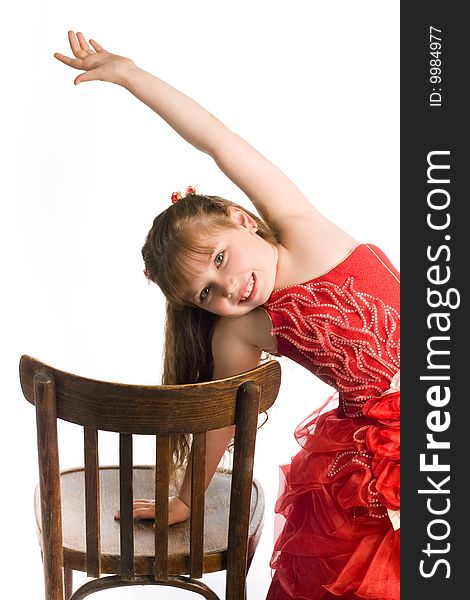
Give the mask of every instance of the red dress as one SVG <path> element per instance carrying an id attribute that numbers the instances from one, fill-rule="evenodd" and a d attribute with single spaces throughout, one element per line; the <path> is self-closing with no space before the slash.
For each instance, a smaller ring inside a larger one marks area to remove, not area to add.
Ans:
<path id="1" fill-rule="evenodd" d="M 399 548 L 400 532 L 391 524 L 399 509 L 399 390 L 394 387 L 399 374 L 399 274 L 381 250 L 371 244 L 361 244 L 329 272 L 305 283 L 275 290 L 263 307 L 272 319 L 272 334 L 277 336 L 279 353 L 298 362 L 336 390 L 326 403 L 299 425 L 295 434 L 301 448 L 290 464 L 282 467 L 283 485 L 275 511 L 285 518 L 284 526 L 276 541 L 271 565 L 275 572 L 266 600 L 338 598 L 388 600 L 399 600 Z"/>

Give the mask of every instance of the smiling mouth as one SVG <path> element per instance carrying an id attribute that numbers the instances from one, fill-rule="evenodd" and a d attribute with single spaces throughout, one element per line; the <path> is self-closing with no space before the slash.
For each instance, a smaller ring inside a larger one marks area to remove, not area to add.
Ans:
<path id="1" fill-rule="evenodd" d="M 253 272 L 245 288 L 244 292 L 240 298 L 239 302 L 246 302 L 250 298 L 252 293 L 255 286 L 255 277 Z"/>

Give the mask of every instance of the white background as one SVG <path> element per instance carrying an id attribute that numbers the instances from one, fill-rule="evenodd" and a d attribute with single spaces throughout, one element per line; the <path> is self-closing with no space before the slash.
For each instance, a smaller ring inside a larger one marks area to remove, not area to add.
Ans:
<path id="1" fill-rule="evenodd" d="M 1 291 L 2 469 L 2 563 L 13 597 L 42 598 L 42 568 L 35 536 L 32 497 L 37 475 L 34 408 L 23 399 L 16 370 L 21 354 L 29 354 L 55 366 L 82 375 L 128 383 L 159 384 L 163 321 L 163 300 L 157 287 L 145 284 L 140 249 L 154 216 L 168 205 L 170 193 L 196 183 L 202 193 L 222 195 L 249 207 L 246 197 L 220 172 L 210 158 L 189 146 L 148 108 L 123 89 L 100 81 L 73 86 L 78 73 L 53 58 L 54 51 L 69 55 L 67 30 L 82 31 L 110 51 L 129 58 L 193 97 L 283 169 L 321 211 L 361 241 L 378 244 L 399 268 L 399 3 L 366 1 L 233 1 L 125 2 L 113 0 L 70 2 L 18 0 L 4 12 L 1 43 L 2 68 L 1 153 Z M 269 586 L 274 506 L 278 482 L 278 464 L 288 461 L 298 448 L 292 434 L 296 426 L 331 390 L 295 364 L 282 358 L 283 388 L 258 438 L 255 473 L 266 491 L 266 517 L 264 531 L 248 580 L 250 598 L 263 598 Z M 69 425 L 62 425 L 62 468 L 82 464 L 81 432 Z M 188 598 L 190 593 L 153 588 L 131 588 L 101 593 L 106 598 Z M 100 447 L 104 463 L 116 460 L 115 437 L 104 435 Z M 151 440 L 137 439 L 136 460 L 142 462 L 152 460 Z M 223 594 L 223 575 L 205 577 L 218 593 Z"/>

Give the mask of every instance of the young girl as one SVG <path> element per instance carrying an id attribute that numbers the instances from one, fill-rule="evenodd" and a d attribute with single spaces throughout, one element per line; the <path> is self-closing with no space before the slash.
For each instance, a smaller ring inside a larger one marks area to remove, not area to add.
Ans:
<path id="1" fill-rule="evenodd" d="M 289 466 L 283 466 L 284 486 L 275 510 L 286 518 L 284 527 L 277 539 L 271 564 L 275 571 L 268 600 L 338 598 L 399 599 L 399 273 L 375 245 L 360 243 L 318 212 L 290 180 L 269 161 L 197 103 L 158 78 L 137 67 L 132 60 L 107 52 L 95 41 L 69 31 L 69 41 L 75 59 L 56 53 L 57 60 L 84 72 L 77 76 L 74 83 L 98 80 L 119 84 L 151 108 L 191 145 L 211 155 L 221 170 L 250 198 L 262 218 L 219 196 L 203 196 L 188 188 L 185 196 L 175 193 L 167 209 L 156 217 L 142 250 L 147 278 L 158 284 L 168 300 L 163 384 L 188 383 L 230 376 L 257 367 L 262 352 L 291 357 L 338 391 L 299 426 L 295 434 L 302 448 Z M 233 429 L 222 429 L 208 434 L 206 486 L 210 480 L 233 435 Z M 190 513 L 189 476 L 184 476 L 179 495 L 171 498 L 169 524 L 186 520 Z M 133 515 L 145 518 L 154 518 L 154 503 L 150 500 L 136 500 Z M 188 440 L 180 439 L 174 450 L 177 463 L 184 463 L 188 455 Z"/>

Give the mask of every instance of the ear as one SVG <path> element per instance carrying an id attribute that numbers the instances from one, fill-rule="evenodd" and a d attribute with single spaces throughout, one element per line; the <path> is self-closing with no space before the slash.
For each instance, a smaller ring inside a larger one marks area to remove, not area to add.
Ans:
<path id="1" fill-rule="evenodd" d="M 229 218 L 236 224 L 246 229 L 251 232 L 254 232 L 258 230 L 258 226 L 255 220 L 251 216 L 241 209 L 233 206 L 228 207 L 229 214 Z"/>

